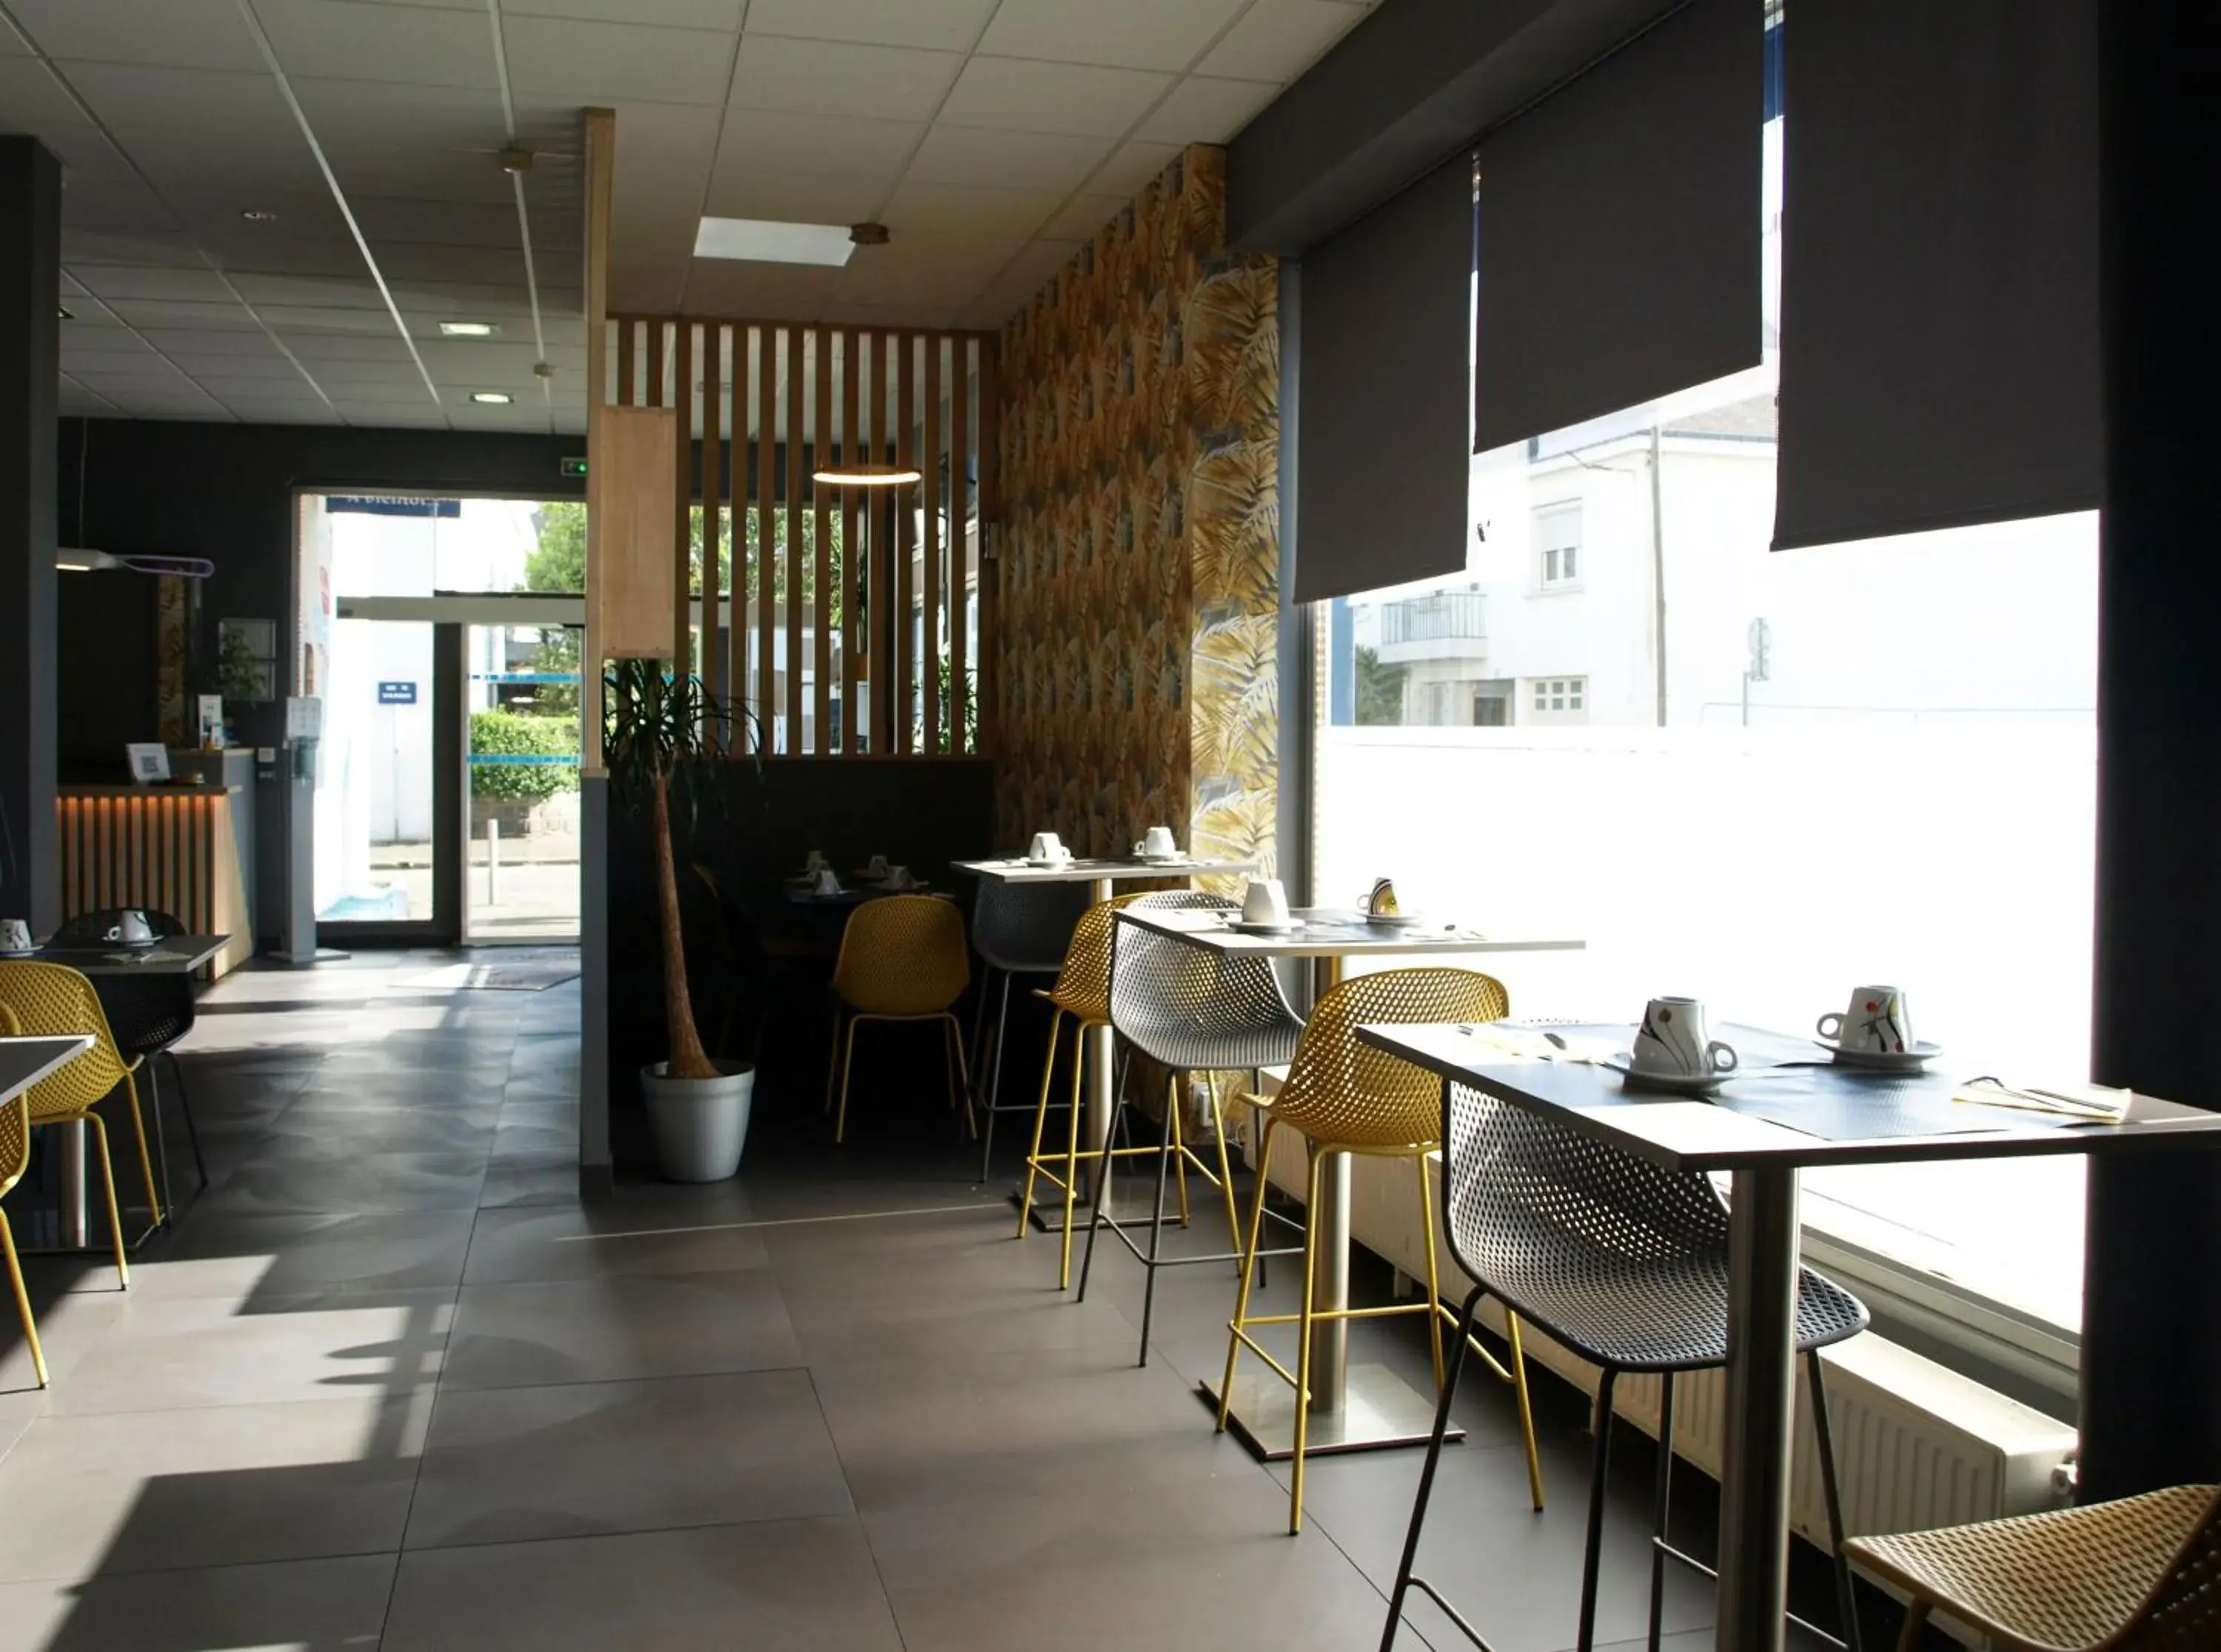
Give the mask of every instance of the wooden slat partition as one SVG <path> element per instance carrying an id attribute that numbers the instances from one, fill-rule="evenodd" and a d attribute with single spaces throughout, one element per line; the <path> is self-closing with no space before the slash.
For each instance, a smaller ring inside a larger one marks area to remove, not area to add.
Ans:
<path id="1" fill-rule="evenodd" d="M 775 573 L 777 538 L 775 513 L 777 371 L 777 330 L 766 325 L 756 329 L 758 393 L 755 406 L 758 435 L 754 491 L 757 518 L 757 689 L 754 706 L 759 719 L 759 751 L 773 751 Z"/>
<path id="2" fill-rule="evenodd" d="M 252 802 L 247 794 L 202 787 L 172 792 L 65 792 L 57 798 L 57 843 L 63 917 L 124 906 L 171 913 L 195 934 L 226 934 L 231 938 L 211 963 L 218 977 L 251 957 L 254 948 L 232 809 Z"/>
<path id="3" fill-rule="evenodd" d="M 704 518 L 700 659 L 700 671 L 709 694 L 721 701 L 728 695 L 721 644 L 721 579 L 719 563 L 723 544 L 722 527 L 726 327 L 710 322 L 703 328 L 703 424 L 701 478 Z"/>
<path id="4" fill-rule="evenodd" d="M 951 382 L 950 500 L 949 662 L 951 683 L 948 749 L 953 755 L 964 755 L 967 750 L 966 709 L 970 685 L 967 656 L 971 578 L 968 525 L 971 514 L 970 408 L 973 380 L 970 340 L 959 338 L 950 340 L 954 368 Z"/>
<path id="5" fill-rule="evenodd" d="M 840 572 L 842 736 L 840 749 L 844 755 L 859 752 L 859 673 L 857 617 L 858 569 L 860 555 L 856 489 L 840 489 L 840 521 L 842 550 Z M 859 399 L 860 352 L 865 346 L 865 334 L 848 334 L 842 355 L 840 454 L 842 463 L 858 462 L 865 456 L 860 439 L 862 408 Z M 868 386 L 868 373 L 861 380 Z"/>
<path id="6" fill-rule="evenodd" d="M 678 440 L 671 464 L 679 499 L 657 508 L 677 526 L 670 647 L 716 692 L 746 702 L 760 723 L 762 751 L 813 757 L 960 756 L 992 751 L 999 689 L 994 667 L 1002 568 L 992 529 L 1000 508 L 995 337 L 990 334 L 822 326 L 768 319 L 613 315 L 615 374 L 604 394 L 618 406 L 667 408 Z M 919 472 L 918 483 L 888 488 L 818 484 L 813 473 L 834 461 L 892 464 Z M 691 518 L 697 494 L 703 519 L 700 572 L 691 565 Z M 610 498 L 600 508 L 623 516 L 623 502 Z"/>

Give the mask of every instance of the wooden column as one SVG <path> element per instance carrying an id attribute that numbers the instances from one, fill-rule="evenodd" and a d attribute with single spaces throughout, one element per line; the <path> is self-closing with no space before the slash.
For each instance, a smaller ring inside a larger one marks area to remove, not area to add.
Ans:
<path id="1" fill-rule="evenodd" d="M 702 552 L 700 670 L 707 694 L 722 701 L 727 694 L 720 624 L 723 481 L 724 444 L 723 412 L 726 327 L 717 323 L 704 324 L 702 377 L 704 390 L 701 487 L 704 527 Z"/>
<path id="2" fill-rule="evenodd" d="M 757 685 L 754 708 L 759 721 L 760 751 L 773 751 L 775 580 L 777 537 L 775 508 L 776 486 L 777 330 L 767 325 L 758 329 L 757 457 L 753 487 L 757 507 Z"/>
<path id="3" fill-rule="evenodd" d="M 917 688 L 917 652 L 913 617 L 913 529 L 911 504 L 915 496 L 909 489 L 899 487 L 887 489 L 893 497 L 893 609 L 896 706 L 892 750 L 906 754 L 916 750 L 911 711 Z M 898 334 L 898 464 L 906 470 L 917 466 L 917 334 Z"/>
<path id="4" fill-rule="evenodd" d="M 965 708 L 970 685 L 967 658 L 970 570 L 968 522 L 971 508 L 971 346 L 969 339 L 959 334 L 952 339 L 950 529 L 949 629 L 950 693 L 948 751 L 960 756 L 967 751 Z"/>
<path id="5" fill-rule="evenodd" d="M 842 753 L 851 755 L 860 751 L 859 651 L 862 634 L 857 627 L 860 547 L 856 505 L 857 489 L 841 489 L 840 512 L 842 552 L 841 561 Z M 841 462 L 856 463 L 866 455 L 862 443 L 863 412 L 859 396 L 859 377 L 868 387 L 868 372 L 860 374 L 860 357 L 867 335 L 859 330 L 845 334 L 841 377 Z"/>
<path id="6" fill-rule="evenodd" d="M 785 699 L 786 730 L 783 750 L 791 756 L 803 751 L 802 615 L 804 606 L 803 550 L 803 454 L 805 443 L 804 389 L 808 376 L 805 333 L 800 328 L 783 329 L 786 340 L 786 415 L 783 501 L 785 510 L 785 635 L 786 681 Z"/>
<path id="7" fill-rule="evenodd" d="M 997 750 L 995 730 L 999 714 L 1002 583 L 999 393 L 998 378 L 998 340 L 983 337 L 979 349 L 979 750 L 992 756 Z"/>
<path id="8" fill-rule="evenodd" d="M 922 708 L 922 751 L 937 756 L 942 749 L 939 681 L 942 543 L 941 466 L 942 456 L 942 338 L 936 334 L 924 337 L 924 366 L 921 414 L 921 491 L 923 526 L 918 642 Z"/>
<path id="9" fill-rule="evenodd" d="M 810 482 L 807 489 L 811 502 L 810 525 L 815 552 L 810 657 L 815 676 L 814 713 L 816 733 L 808 748 L 821 756 L 830 752 L 833 660 L 830 616 L 835 610 L 831 548 L 830 490 Z M 833 336 L 827 328 L 815 328 L 815 415 L 810 463 L 812 469 L 822 468 L 833 448 Z"/>
<path id="10" fill-rule="evenodd" d="M 691 518 L 694 499 L 693 474 L 693 324 L 682 320 L 673 325 L 671 402 L 676 416 L 675 468 L 673 638 L 672 659 L 674 673 L 683 677 L 695 669 L 691 633 L 692 571 L 691 564 Z"/>

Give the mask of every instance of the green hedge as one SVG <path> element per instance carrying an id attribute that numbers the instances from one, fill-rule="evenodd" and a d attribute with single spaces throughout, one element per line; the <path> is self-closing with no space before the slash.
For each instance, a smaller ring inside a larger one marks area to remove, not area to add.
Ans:
<path id="1" fill-rule="evenodd" d="M 471 718 L 471 749 L 473 754 L 578 757 L 579 734 L 577 719 L 521 714 L 504 709 L 475 712 Z M 535 803 L 577 788 L 579 770 L 574 764 L 474 764 L 471 768 L 472 797 L 481 800 Z"/>

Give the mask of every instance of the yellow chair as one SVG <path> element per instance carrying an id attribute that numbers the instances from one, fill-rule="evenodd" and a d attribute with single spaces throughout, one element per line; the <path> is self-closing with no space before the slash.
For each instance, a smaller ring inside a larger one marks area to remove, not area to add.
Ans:
<path id="1" fill-rule="evenodd" d="M 20 1095 L 0 1106 L 0 1197 L 16 1186 L 28 1166 L 29 1124 L 27 1098 Z M 21 1266 L 4 1208 L 0 1208 L 0 1250 L 3 1250 L 11 1287 L 40 1387 L 48 1386 L 48 1375 Z M 22 1025 L 12 1010 L 0 1003 L 0 1037 L 22 1037 Z"/>
<path id="2" fill-rule="evenodd" d="M 2186 1486 L 2113 1501 L 1931 1531 L 1851 1538 L 1843 1549 L 1853 1563 L 1911 1597 L 1899 1652 L 1920 1647 L 1930 1611 L 1940 1610 L 1992 1637 L 1993 1644 L 2011 1652 L 2195 1652 L 2221 1644 L 2221 1487 Z"/>
<path id="3" fill-rule="evenodd" d="M 10 1009 L 23 1034 L 29 1036 L 92 1036 L 94 1046 L 24 1093 L 30 1127 L 78 1122 L 90 1123 L 96 1139 L 121 1283 L 128 1287 L 128 1249 L 118 1205 L 105 1123 L 93 1107 L 121 1085 L 128 1100 L 153 1221 L 164 1219 L 134 1075 L 141 1062 L 121 1056 L 96 992 L 86 976 L 64 966 L 31 962 L 0 963 L 0 1004 Z"/>
<path id="4" fill-rule="evenodd" d="M 938 1020 L 943 1025 L 952 1113 L 961 1107 L 967 1128 L 974 1130 L 960 1027 L 952 1008 L 968 984 L 969 963 L 962 915 L 953 903 L 929 896 L 892 895 L 869 901 L 854 909 L 845 927 L 832 982 L 836 1004 L 833 1057 L 828 1076 L 827 1110 L 834 1110 L 835 1081 L 839 1082 L 835 1142 L 843 1142 L 856 1028 L 866 1021 L 908 1022 Z"/>
<path id="5" fill-rule="evenodd" d="M 1273 1097 L 1249 1097 L 1261 1120 L 1256 1184 L 1218 1408 L 1217 1427 L 1226 1428 L 1238 1356 L 1247 1347 L 1297 1392 L 1289 1531 L 1301 1530 L 1312 1327 L 1318 1320 L 1427 1313 L 1437 1391 L 1446 1376 L 1443 1325 L 1459 1319 L 1440 1300 L 1436 1237 L 1437 1214 L 1428 1165 L 1441 1146 L 1441 1082 L 1429 1073 L 1358 1043 L 1354 1031 L 1364 1023 L 1481 1022 L 1506 1016 L 1508 996 L 1499 982 L 1477 972 L 1445 967 L 1390 970 L 1349 979 L 1330 988 L 1318 1001 L 1301 1036 L 1287 1080 Z M 1323 1169 L 1336 1153 L 1412 1160 L 1426 1255 L 1426 1297 L 1423 1302 L 1329 1311 L 1314 1309 L 1317 1223 Z M 1250 1315 L 1248 1309 L 1274 1139 L 1282 1126 L 1303 1137 L 1309 1149 L 1302 1307 L 1297 1314 Z M 1542 1508 L 1543 1495 L 1517 1317 L 1508 1314 L 1509 1369 L 1475 1340 L 1471 1347 L 1516 1391 L 1534 1507 Z M 1292 1373 L 1250 1334 L 1251 1326 L 1290 1324 L 1298 1328 L 1298 1365 Z"/>
<path id="6" fill-rule="evenodd" d="M 1059 1289 L 1069 1288 L 1079 1166 L 1106 1156 L 1104 1148 L 1080 1149 L 1079 1135 L 1084 1111 L 1082 1090 L 1088 1032 L 1110 1025 L 1109 998 L 1113 925 L 1117 910 L 1153 898 L 1145 892 L 1117 897 L 1090 907 L 1077 924 L 1055 985 L 1034 995 L 1052 1003 L 1053 1013 L 1019 1216 L 1017 1237 L 1025 1238 L 1037 1179 L 1045 1180 L 1065 1194 Z M 1070 1017 L 1074 1027 L 1067 1138 L 1062 1151 L 1045 1156 L 1042 1152 L 1060 1034 L 1066 1017 Z M 1178 1143 L 1180 1202 L 1183 1225 L 1187 1218 L 1186 1170 L 1191 1161 L 1208 1176 L 1211 1172 L 1183 1143 Z M 1147 1145 L 1111 1150 L 1110 1157 L 1158 1154 L 1161 1149 Z M 1177 1106 L 1168 1112 L 1169 1127 L 1177 1133 L 1180 1126 Z"/>

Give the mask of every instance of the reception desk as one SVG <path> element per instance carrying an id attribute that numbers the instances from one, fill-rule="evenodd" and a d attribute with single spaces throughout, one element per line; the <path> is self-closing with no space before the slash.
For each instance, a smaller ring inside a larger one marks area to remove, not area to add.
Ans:
<path id="1" fill-rule="evenodd" d="M 159 785 L 62 784 L 56 790 L 64 917 L 112 907 L 130 907 L 169 913 L 194 934 L 226 934 L 231 938 L 209 966 L 218 978 L 253 956 L 254 929 L 250 895 L 253 794 L 252 781 L 229 778 Z"/>

